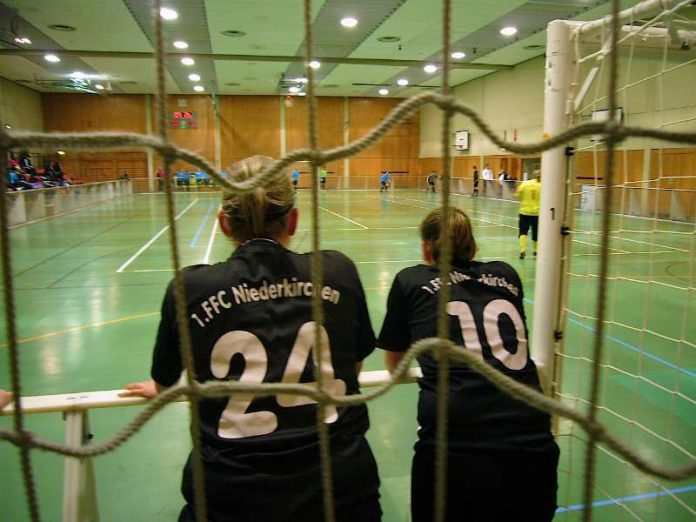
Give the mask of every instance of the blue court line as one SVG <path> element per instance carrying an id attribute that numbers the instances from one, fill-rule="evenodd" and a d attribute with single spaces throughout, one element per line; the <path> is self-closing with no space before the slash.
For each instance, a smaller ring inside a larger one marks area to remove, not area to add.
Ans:
<path id="1" fill-rule="evenodd" d="M 693 378 L 696 378 L 696 372 L 681 367 L 663 358 L 642 350 L 619 338 L 609 334 L 605 334 L 604 337 L 609 340 L 615 342 L 621 346 L 644 356 L 672 369 L 677 370 Z M 596 331 L 595 327 L 586 324 L 576 319 L 568 317 L 568 321 L 585 329 L 592 332 Z M 523 299 L 533 305 L 534 305 L 534 301 L 528 298 Z"/>
<path id="2" fill-rule="evenodd" d="M 696 491 L 696 485 L 681 487 L 663 491 L 653 492 L 623 497 L 617 499 L 596 501 L 592 503 L 592 507 L 601 507 L 649 499 L 651 499 L 672 494 L 678 494 L 687 492 Z M 558 513 L 585 510 L 585 504 L 570 505 L 572 506 L 559 507 L 555 512 Z"/>
<path id="3" fill-rule="evenodd" d="M 194 247 L 199 239 L 202 232 L 207 221 L 207 219 L 211 212 L 215 207 L 217 203 L 211 203 L 208 208 L 190 244 L 190 247 Z"/>

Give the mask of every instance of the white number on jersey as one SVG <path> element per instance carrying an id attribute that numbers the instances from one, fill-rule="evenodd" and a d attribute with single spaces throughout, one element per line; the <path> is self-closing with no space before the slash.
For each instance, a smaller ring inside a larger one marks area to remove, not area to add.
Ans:
<path id="1" fill-rule="evenodd" d="M 224 379 L 229 372 L 231 360 L 238 353 L 244 358 L 245 366 L 238 382 L 262 383 L 267 372 L 268 358 L 266 349 L 258 337 L 247 331 L 237 330 L 225 334 L 216 341 L 211 356 L 211 371 L 216 378 Z M 254 397 L 248 393 L 236 393 L 230 397 L 227 405 L 220 418 L 218 429 L 218 434 L 221 438 L 236 439 L 272 433 L 279 426 L 276 414 L 270 411 L 246 412 Z M 309 361 L 314 344 L 315 322 L 308 322 L 301 326 L 291 352 L 281 382 L 286 383 L 299 383 L 302 374 Z M 322 352 L 322 368 L 324 389 L 336 396 L 345 395 L 346 389 L 345 381 L 336 378 L 332 363 L 328 335 L 323 325 L 320 329 Z M 297 395 L 278 395 L 276 400 L 281 407 L 293 407 L 317 403 L 311 397 Z M 332 423 L 337 420 L 338 414 L 335 405 L 326 406 L 325 422 Z"/>
<path id="2" fill-rule="evenodd" d="M 527 340 L 525 332 L 524 322 L 517 309 L 511 302 L 501 299 L 497 299 L 489 302 L 484 308 L 482 318 L 478 318 L 482 323 L 485 334 L 486 340 L 491 349 L 492 354 L 509 369 L 516 370 L 522 369 L 526 366 L 528 358 Z M 483 361 L 481 340 L 478 333 L 476 319 L 471 308 L 465 301 L 452 301 L 447 304 L 447 310 L 448 314 L 456 316 L 459 320 L 465 347 L 471 351 Z M 505 347 L 500 333 L 499 318 L 503 313 L 512 320 L 516 331 L 517 350 L 514 354 L 508 351 Z"/>

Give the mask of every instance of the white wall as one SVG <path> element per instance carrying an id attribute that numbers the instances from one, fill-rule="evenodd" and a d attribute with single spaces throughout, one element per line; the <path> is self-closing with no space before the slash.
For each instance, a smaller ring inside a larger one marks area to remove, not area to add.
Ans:
<path id="1" fill-rule="evenodd" d="M 507 132 L 507 139 L 512 140 L 516 128 L 519 142 L 534 141 L 541 139 L 541 129 L 543 110 L 544 58 L 537 58 L 521 64 L 510 70 L 503 70 L 464 84 L 453 89 L 454 95 L 484 118 L 488 125 L 501 137 Z M 440 111 L 429 105 L 421 110 L 421 157 L 441 157 L 440 134 L 442 117 Z M 462 129 L 470 131 L 470 147 L 468 155 L 501 154 L 500 149 L 488 140 L 469 119 L 461 115 L 456 115 L 453 119 L 452 131 Z M 467 155 L 467 153 L 453 152 L 457 156 Z"/>
<path id="2" fill-rule="evenodd" d="M 41 100 L 41 94 L 4 78 L 0 78 L 0 125 L 10 124 L 13 130 L 43 131 L 44 129 Z"/>
<path id="3" fill-rule="evenodd" d="M 629 64 L 627 53 L 622 57 L 619 68 L 620 73 L 618 83 L 619 87 L 635 84 L 619 94 L 617 103 L 624 109 L 625 124 L 673 131 L 692 132 L 696 131 L 696 62 L 683 66 L 677 66 L 695 58 L 694 51 L 671 51 L 665 61 L 660 50 L 636 51 Z M 500 71 L 456 87 L 453 91 L 454 95 L 477 112 L 501 138 L 506 131 L 508 141 L 512 140 L 516 128 L 519 143 L 538 142 L 542 137 L 544 81 L 545 62 L 543 56 L 521 64 L 510 70 Z M 421 109 L 421 157 L 441 157 L 440 136 L 442 113 L 432 106 Z M 495 155 L 505 153 L 489 141 L 468 118 L 458 115 L 454 118 L 452 130 L 465 129 L 470 131 L 471 143 L 468 153 L 453 152 L 455 156 L 467 156 Z M 586 96 L 584 104 L 592 104 L 581 118 L 580 122 L 590 121 L 590 111 L 608 107 L 608 100 L 600 97 L 606 91 L 607 73 L 603 70 Z M 621 145 L 626 148 L 663 147 L 674 148 L 687 145 L 632 138 Z M 586 138 L 577 145 L 581 147 L 590 144 Z M 582 83 L 583 75 L 578 83 Z"/>

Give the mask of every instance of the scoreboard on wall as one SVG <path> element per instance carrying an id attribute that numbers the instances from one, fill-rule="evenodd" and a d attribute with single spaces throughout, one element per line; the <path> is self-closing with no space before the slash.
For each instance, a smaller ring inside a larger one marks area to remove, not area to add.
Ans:
<path id="1" fill-rule="evenodd" d="M 169 124 L 170 128 L 177 129 L 193 129 L 197 128 L 197 123 L 196 116 L 195 112 L 191 111 L 173 111 L 169 119 Z"/>

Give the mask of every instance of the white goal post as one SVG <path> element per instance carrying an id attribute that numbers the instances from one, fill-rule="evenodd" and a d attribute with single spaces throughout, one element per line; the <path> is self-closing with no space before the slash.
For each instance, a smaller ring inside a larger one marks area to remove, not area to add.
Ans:
<path id="1" fill-rule="evenodd" d="M 561 351 L 564 327 L 563 310 L 563 275 L 568 259 L 563 260 L 564 242 L 569 242 L 572 223 L 565 222 L 566 214 L 572 217 L 572 212 L 566 213 L 567 195 L 574 181 L 566 176 L 567 166 L 566 147 L 561 146 L 542 153 L 542 187 L 539 226 L 540 241 L 537 262 L 532 342 L 531 346 L 546 392 L 551 391 L 556 375 L 556 354 Z M 577 59 L 575 51 L 580 41 L 598 46 L 594 57 L 605 58 L 614 46 L 609 37 L 596 35 L 609 27 L 610 17 L 606 16 L 600 19 L 588 22 L 557 20 L 547 25 L 547 48 L 545 72 L 543 132 L 544 138 L 556 136 L 577 123 L 574 115 L 597 76 L 597 68 L 591 68 L 584 79 L 575 78 Z M 673 48 L 696 45 L 696 32 L 684 30 L 674 23 L 673 15 L 677 10 L 690 4 L 687 0 L 647 0 L 619 13 L 619 42 L 635 37 L 641 46 L 665 45 L 665 40 Z M 641 27 L 632 23 L 659 12 L 663 27 Z"/>

